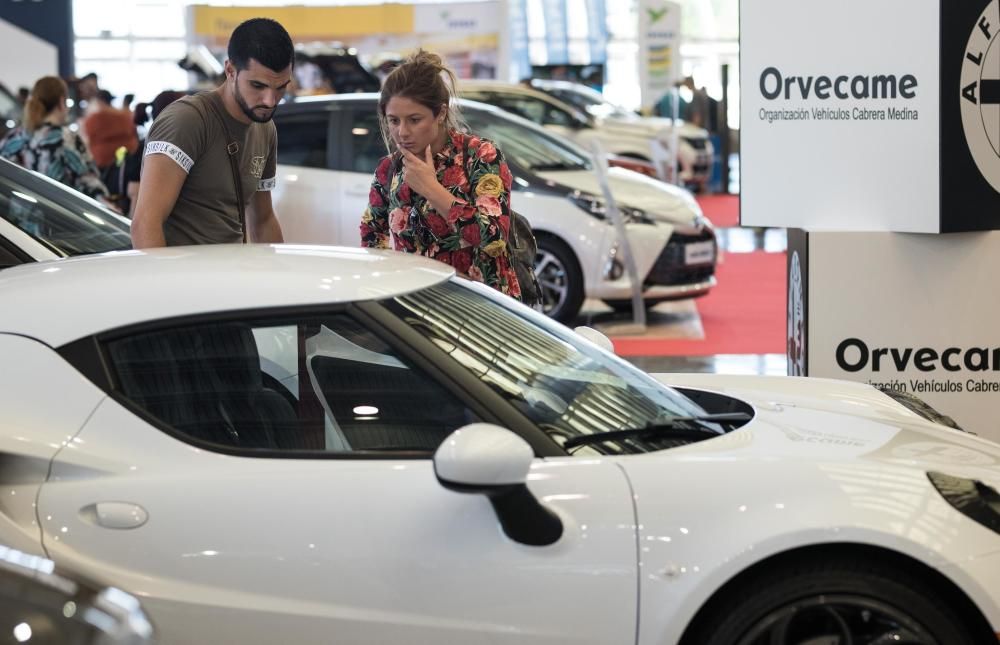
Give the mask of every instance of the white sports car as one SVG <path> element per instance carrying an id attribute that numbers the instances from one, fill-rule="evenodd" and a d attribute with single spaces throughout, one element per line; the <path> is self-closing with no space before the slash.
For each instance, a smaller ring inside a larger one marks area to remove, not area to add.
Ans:
<path id="1" fill-rule="evenodd" d="M 648 375 L 548 318 L 422 257 L 344 248 L 280 245 L 185 248 L 126 252 L 32 264 L 0 272 L 0 395 L 0 538 L 84 573 L 97 575 L 141 597 L 163 643 L 276 643 L 711 644 L 830 643 L 971 645 L 996 641 L 1000 625 L 1000 446 L 933 423 L 867 385 L 802 378 Z"/>

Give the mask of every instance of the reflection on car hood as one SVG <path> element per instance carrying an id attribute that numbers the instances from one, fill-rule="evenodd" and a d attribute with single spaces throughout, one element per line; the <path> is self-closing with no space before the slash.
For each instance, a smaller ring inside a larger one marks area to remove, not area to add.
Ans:
<path id="1" fill-rule="evenodd" d="M 828 379 L 792 377 L 730 376 L 706 374 L 654 374 L 655 378 L 671 386 L 716 391 L 742 400 L 755 407 L 755 418 L 744 427 L 725 436 L 689 446 L 685 449 L 724 455 L 728 458 L 804 459 L 816 461 L 838 461 L 844 459 L 862 459 L 928 470 L 941 470 L 951 475 L 981 479 L 994 486 L 1000 485 L 1000 445 L 976 436 L 929 422 L 869 385 Z"/>
<path id="2" fill-rule="evenodd" d="M 620 205 L 644 210 L 653 219 L 677 226 L 694 226 L 702 213 L 700 208 L 689 191 L 623 168 L 611 167 L 609 171 L 609 183 L 613 195 Z M 567 187 L 600 196 L 603 192 L 594 172 L 582 170 L 570 171 L 540 171 L 535 173 L 540 177 Z"/>

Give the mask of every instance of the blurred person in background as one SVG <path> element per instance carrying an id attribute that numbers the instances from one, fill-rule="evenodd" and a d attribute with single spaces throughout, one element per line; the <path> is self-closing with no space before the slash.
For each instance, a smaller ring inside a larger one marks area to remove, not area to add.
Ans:
<path id="1" fill-rule="evenodd" d="M 83 119 L 80 131 L 98 168 L 102 174 L 115 163 L 117 150 L 124 147 L 127 153 L 134 153 L 138 146 L 138 139 L 132 113 L 112 106 L 113 96 L 106 90 L 100 90 L 93 100 L 91 108 Z"/>
<path id="2" fill-rule="evenodd" d="M 108 191 L 100 179 L 97 167 L 86 146 L 78 135 L 65 126 L 68 114 L 67 99 L 68 90 L 65 82 L 56 76 L 46 76 L 36 82 L 25 105 L 22 125 L 10 132 L 0 143 L 0 156 L 24 167 L 38 172 L 69 186 L 90 197 L 100 200 L 110 206 L 114 206 L 108 199 Z"/>
<path id="3" fill-rule="evenodd" d="M 255 17 L 238 25 L 230 39 L 225 67 L 225 82 L 217 89 L 185 97 L 170 104 L 154 122 L 147 136 L 140 182 L 131 231 L 135 248 L 198 244 L 254 242 L 274 243 L 283 241 L 280 225 L 275 215 L 270 192 L 276 184 L 277 134 L 272 116 L 291 81 L 294 64 L 294 48 L 289 34 L 276 20 Z M 238 168 L 233 170 L 229 149 Z"/>
<path id="4" fill-rule="evenodd" d="M 522 294 L 507 243 L 511 223 L 510 198 L 512 175 L 499 149 L 489 140 L 462 131 L 455 101 L 455 76 L 435 54 L 420 50 L 391 71 L 384 81 L 377 109 L 381 128 L 389 154 L 378 163 L 370 190 L 368 206 L 362 216 L 360 230 L 362 246 L 416 253 L 449 264 L 458 272 L 520 300 Z M 448 75 L 450 86 L 442 77 Z"/>

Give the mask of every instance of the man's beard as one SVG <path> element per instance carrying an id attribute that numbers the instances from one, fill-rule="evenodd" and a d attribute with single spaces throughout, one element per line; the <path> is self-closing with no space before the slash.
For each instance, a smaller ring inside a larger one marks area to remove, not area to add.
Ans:
<path id="1" fill-rule="evenodd" d="M 266 123 L 272 119 L 275 108 L 270 109 L 266 117 L 261 117 L 255 114 L 252 108 L 247 103 L 236 85 L 234 85 L 234 92 L 237 103 L 246 116 L 253 121 L 259 123 Z M 259 108 L 263 108 L 267 109 L 267 106 L 256 106 Z"/>

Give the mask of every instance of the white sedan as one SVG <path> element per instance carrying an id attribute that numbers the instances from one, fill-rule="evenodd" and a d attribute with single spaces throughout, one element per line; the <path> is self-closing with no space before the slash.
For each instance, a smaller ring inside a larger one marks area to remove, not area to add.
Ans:
<path id="1" fill-rule="evenodd" d="M 457 102 L 472 131 L 495 141 L 506 157 L 515 178 L 511 206 L 530 221 L 538 240 L 539 253 L 535 262 L 547 315 L 564 322 L 576 318 L 585 297 L 603 299 L 613 307 L 631 306 L 632 282 L 624 265 L 625 243 L 607 217 L 602 193 L 589 154 L 536 125 L 491 106 L 468 101 Z M 350 94 L 304 98 L 282 106 L 274 118 L 281 135 L 278 142 L 278 179 L 273 198 L 286 242 L 358 246 L 360 218 L 367 205 L 374 168 L 386 152 L 377 117 L 377 94 Z M 621 168 L 610 168 L 608 185 L 626 220 L 625 233 L 647 304 L 704 295 L 714 286 L 717 249 L 714 229 L 688 191 Z"/>
<path id="2" fill-rule="evenodd" d="M 125 252 L 24 265 L 0 273 L 0 325 L 0 474 L 0 538 L 140 596 L 164 643 L 541 644 L 909 643 L 959 645 L 996 642 L 1000 624 L 999 446 L 933 423 L 869 386 L 816 379 L 669 375 L 648 376 L 582 336 L 483 286 L 456 278 L 448 267 L 419 257 L 346 248 L 278 245 L 186 248 Z"/>

